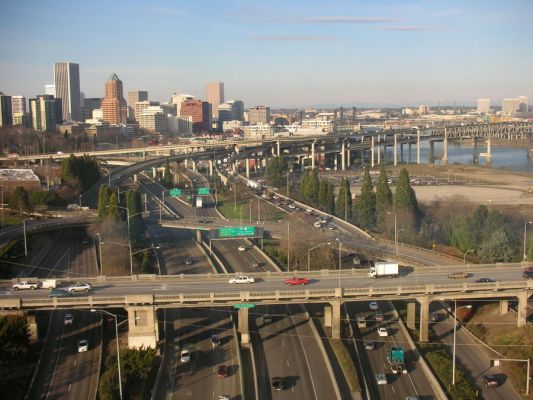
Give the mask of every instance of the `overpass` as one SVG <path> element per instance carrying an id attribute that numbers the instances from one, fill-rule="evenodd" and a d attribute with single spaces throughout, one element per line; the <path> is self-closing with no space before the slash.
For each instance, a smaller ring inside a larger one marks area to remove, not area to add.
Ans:
<path id="1" fill-rule="evenodd" d="M 367 276 L 366 270 L 339 271 L 331 270 L 299 274 L 309 278 L 311 283 L 304 288 L 285 287 L 284 280 L 293 273 L 263 273 L 253 274 L 257 283 L 238 287 L 227 283 L 228 276 L 219 274 L 166 276 L 162 275 L 134 275 L 130 277 L 104 277 L 85 279 L 93 284 L 94 295 L 59 298 L 49 298 L 44 290 L 15 292 L 10 289 L 11 281 L 0 281 L 0 310 L 28 309 L 83 308 L 108 308 L 125 307 L 130 317 L 130 346 L 150 345 L 155 348 L 157 319 L 155 311 L 159 308 L 204 307 L 226 307 L 244 303 L 253 304 L 326 303 L 326 312 L 332 316 L 332 337 L 341 338 L 341 305 L 346 302 L 376 300 L 398 300 L 409 301 L 407 318 L 409 327 L 414 327 L 416 303 L 420 308 L 420 341 L 428 341 L 429 307 L 432 301 L 479 299 L 504 300 L 502 311 L 507 309 L 509 299 L 518 299 L 517 326 L 526 325 L 528 300 L 533 290 L 533 281 L 521 278 L 523 264 L 487 264 L 481 265 L 430 266 L 403 270 L 397 279 L 373 280 Z M 477 283 L 471 280 L 459 283 L 448 278 L 449 273 L 460 270 L 467 271 L 473 277 L 488 276 L 496 281 L 486 283 Z M 248 308 L 240 308 L 239 315 L 241 333 L 248 333 Z"/>

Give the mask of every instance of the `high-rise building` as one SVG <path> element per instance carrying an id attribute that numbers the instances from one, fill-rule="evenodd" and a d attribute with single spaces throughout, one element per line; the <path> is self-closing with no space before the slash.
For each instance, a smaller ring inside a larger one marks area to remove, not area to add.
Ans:
<path id="1" fill-rule="evenodd" d="M 157 102 L 151 102 L 147 100 L 144 101 L 141 101 L 137 102 L 133 105 L 134 107 L 134 117 L 136 121 L 139 121 L 140 119 L 141 114 L 150 107 L 157 106 L 160 104 Z"/>
<path id="2" fill-rule="evenodd" d="M 62 105 L 62 117 L 64 121 L 81 121 L 80 94 L 79 64 L 70 62 L 59 62 L 54 64 L 54 74 L 55 96 L 56 99 L 61 99 Z"/>
<path id="3" fill-rule="evenodd" d="M 16 114 L 25 114 L 26 112 L 26 98 L 23 96 L 17 95 L 19 96 L 12 96 L 11 98 L 12 110 L 13 115 Z"/>
<path id="4" fill-rule="evenodd" d="M 55 89 L 55 85 L 53 84 L 46 84 L 45 87 L 45 94 L 47 95 L 51 95 L 55 97 L 56 96 Z"/>
<path id="5" fill-rule="evenodd" d="M 528 97 L 526 96 L 520 96 L 518 97 L 519 103 L 519 107 L 518 111 L 521 112 L 528 112 Z"/>
<path id="6" fill-rule="evenodd" d="M 509 115 L 515 112 L 519 111 L 520 105 L 520 100 L 518 99 L 503 99 L 502 102 L 502 112 L 503 114 L 507 114 Z"/>
<path id="7" fill-rule="evenodd" d="M 239 100 L 230 100 L 219 105 L 219 112 L 218 123 L 219 127 L 222 127 L 224 121 L 228 121 L 235 120 L 242 121 L 244 117 L 244 103 Z"/>
<path id="8" fill-rule="evenodd" d="M 482 114 L 489 114 L 490 110 L 490 99 L 477 99 L 477 113 Z"/>
<path id="9" fill-rule="evenodd" d="M 249 121 L 250 125 L 257 124 L 265 124 L 270 122 L 270 108 L 265 106 L 259 105 L 261 106 L 254 106 L 250 108 L 249 113 Z"/>
<path id="10" fill-rule="evenodd" d="M 7 126 L 13 126 L 12 109 L 12 103 L 11 96 L 5 95 L 0 91 L 0 127 Z"/>
<path id="11" fill-rule="evenodd" d="M 176 115 L 180 117 L 181 106 L 182 102 L 186 100 L 196 99 L 196 97 L 192 95 L 188 94 L 182 94 L 175 92 L 177 93 L 174 93 L 171 99 L 171 103 L 176 105 Z"/>
<path id="12" fill-rule="evenodd" d="M 131 120 L 136 120 L 135 109 L 135 104 L 138 102 L 148 101 L 148 91 L 129 91 L 128 94 L 128 101 L 127 99 L 128 107 L 128 118 Z"/>
<path id="13" fill-rule="evenodd" d="M 162 106 L 150 106 L 142 111 L 138 119 L 140 127 L 151 131 L 159 133 L 168 132 L 169 129 L 168 118 L 161 107 Z M 137 102 L 136 104 L 145 103 L 143 102 Z"/>
<path id="14" fill-rule="evenodd" d="M 100 98 L 85 98 L 84 100 L 84 104 L 81 109 L 82 119 L 84 121 L 88 119 L 92 119 L 92 114 L 93 110 L 99 109 L 101 106 L 102 99 Z"/>
<path id="15" fill-rule="evenodd" d="M 212 118 L 211 119 L 212 112 L 210 103 L 206 102 L 196 99 L 189 99 L 182 102 L 180 110 L 180 116 L 186 117 L 188 116 L 192 117 L 193 131 L 194 133 L 206 132 L 210 130 Z"/>
<path id="16" fill-rule="evenodd" d="M 34 130 L 56 132 L 56 124 L 62 123 L 62 103 L 60 99 L 56 99 L 50 95 L 40 95 L 35 98 L 29 100 L 29 104 L 32 127 Z"/>
<path id="17" fill-rule="evenodd" d="M 122 82 L 114 72 L 105 83 L 105 97 L 102 101 L 101 106 L 103 113 L 104 119 L 107 123 L 117 125 L 122 124 L 126 124 L 127 120 L 127 104 L 123 96 L 123 89 Z"/>
<path id="18" fill-rule="evenodd" d="M 210 82 L 205 85 L 205 91 L 206 101 L 210 103 L 212 108 L 212 118 L 218 118 L 218 106 L 224 102 L 224 82 Z"/>

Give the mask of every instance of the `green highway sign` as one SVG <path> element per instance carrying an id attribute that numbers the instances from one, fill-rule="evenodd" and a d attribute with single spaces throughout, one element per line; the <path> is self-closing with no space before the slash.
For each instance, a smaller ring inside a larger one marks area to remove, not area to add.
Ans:
<path id="1" fill-rule="evenodd" d="M 175 188 L 170 190 L 170 195 L 174 197 L 177 197 L 182 195 L 182 190 L 180 189 Z"/>
<path id="2" fill-rule="evenodd" d="M 232 306 L 236 309 L 247 309 L 254 308 L 255 306 L 255 304 L 247 303 L 239 303 Z"/>
<path id="3" fill-rule="evenodd" d="M 228 227 L 220 228 L 219 231 L 219 236 L 220 238 L 254 236 L 255 234 L 255 227 L 253 226 L 244 226 L 240 227 Z"/>
<path id="4" fill-rule="evenodd" d="M 210 189 L 208 188 L 198 188 L 197 190 L 197 194 L 200 195 L 209 195 L 210 193 Z"/>

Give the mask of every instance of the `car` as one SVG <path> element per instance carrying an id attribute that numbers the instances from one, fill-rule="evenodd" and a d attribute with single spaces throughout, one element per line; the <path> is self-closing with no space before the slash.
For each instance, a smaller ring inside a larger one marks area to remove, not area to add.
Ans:
<path id="1" fill-rule="evenodd" d="M 80 340 L 79 339 L 78 346 L 78 352 L 87 352 L 88 350 L 89 343 L 88 340 L 84 339 Z"/>
<path id="2" fill-rule="evenodd" d="M 468 278 L 469 274 L 463 271 L 459 272 L 455 272 L 448 275 L 448 278 L 451 279 L 464 279 Z"/>
<path id="3" fill-rule="evenodd" d="M 228 280 L 230 284 L 253 283 L 255 282 L 255 278 L 247 276 L 248 275 L 242 275 L 234 277 Z"/>
<path id="4" fill-rule="evenodd" d="M 302 277 L 293 277 L 285 280 L 285 284 L 290 285 L 288 286 L 297 285 L 307 285 L 309 282 L 308 278 Z"/>
<path id="5" fill-rule="evenodd" d="M 383 322 L 384 320 L 384 316 L 383 314 L 378 312 L 378 313 L 375 314 L 375 321 L 378 322 Z"/>
<path id="6" fill-rule="evenodd" d="M 433 312 L 435 313 L 431 313 L 431 321 L 434 322 L 438 322 L 440 319 L 440 314 L 437 312 Z"/>
<path id="7" fill-rule="evenodd" d="M 213 348 L 220 346 L 221 342 L 221 339 L 216 335 L 212 335 L 211 338 L 211 343 Z"/>
<path id="8" fill-rule="evenodd" d="M 73 323 L 73 317 L 72 313 L 68 312 L 64 314 L 64 325 L 72 325 Z"/>
<path id="9" fill-rule="evenodd" d="M 385 373 L 377 373 L 376 376 L 376 381 L 378 385 L 386 385 L 388 384 L 387 377 Z"/>
<path id="10" fill-rule="evenodd" d="M 68 291 L 64 289 L 54 289 L 49 292 L 49 298 L 54 298 L 71 297 L 71 292 Z"/>
<path id="11" fill-rule="evenodd" d="M 367 323 L 365 317 L 362 316 L 357 318 L 357 327 L 360 328 L 365 328 L 367 327 Z"/>
<path id="12" fill-rule="evenodd" d="M 527 279 L 533 279 L 533 266 L 525 268 L 522 274 L 523 277 Z"/>
<path id="13" fill-rule="evenodd" d="M 186 349 L 183 349 L 180 354 L 180 361 L 183 363 L 187 363 L 189 362 L 191 358 L 191 354 L 190 350 Z"/>
<path id="14" fill-rule="evenodd" d="M 221 379 L 222 379 L 228 376 L 228 367 L 225 365 L 219 365 L 217 368 L 217 377 Z"/>
<path id="15" fill-rule="evenodd" d="M 305 212 L 311 214 L 313 211 L 311 208 L 306 208 Z"/>
<path id="16" fill-rule="evenodd" d="M 376 348 L 376 343 L 372 341 L 369 341 L 365 343 L 365 349 L 368 350 L 375 350 Z"/>
<path id="17" fill-rule="evenodd" d="M 84 237 L 82 240 L 82 244 L 84 245 L 88 245 L 90 242 L 89 238 L 88 237 Z"/>
<path id="18" fill-rule="evenodd" d="M 258 263 L 254 263 L 250 264 L 250 266 L 252 269 L 256 269 L 260 267 L 260 264 Z"/>
<path id="19" fill-rule="evenodd" d="M 414 396 L 406 396 L 405 400 L 419 400 L 422 398 L 416 395 Z"/>
<path id="20" fill-rule="evenodd" d="M 378 335 L 381 337 L 387 337 L 389 334 L 388 329 L 385 327 L 379 327 L 377 331 Z"/>
<path id="21" fill-rule="evenodd" d="M 187 257 L 185 260 L 185 265 L 191 265 L 193 264 L 193 260 L 192 257 Z"/>
<path id="22" fill-rule="evenodd" d="M 218 400 L 230 400 L 230 396 L 228 395 L 219 395 L 218 398 Z"/>
<path id="23" fill-rule="evenodd" d="M 499 281 L 491 278 L 480 278 L 476 280 L 475 279 L 475 283 L 494 283 Z"/>
<path id="24" fill-rule="evenodd" d="M 263 315 L 263 322 L 264 324 L 271 323 L 272 321 L 272 316 L 268 314 L 264 314 L 266 315 Z"/>
<path id="25" fill-rule="evenodd" d="M 372 301 L 368 303 L 368 305 L 370 310 L 375 311 L 379 310 L 379 307 L 377 302 L 376 301 Z"/>
<path id="26" fill-rule="evenodd" d="M 246 247 L 241 245 L 241 246 L 238 247 L 238 251 L 245 251 L 246 249 Z"/>
<path id="27" fill-rule="evenodd" d="M 283 381 L 281 377 L 273 377 L 272 380 L 272 390 L 275 391 L 281 391 L 284 389 L 283 385 Z"/>
<path id="28" fill-rule="evenodd" d="M 489 375 L 484 375 L 482 379 L 486 387 L 492 387 L 499 386 L 499 382 L 496 376 L 491 374 L 487 374 Z"/>
<path id="29" fill-rule="evenodd" d="M 37 281 L 22 281 L 12 285 L 12 287 L 15 291 L 22 290 L 34 290 L 40 287 L 40 283 Z"/>
<path id="30" fill-rule="evenodd" d="M 69 286 L 67 290 L 72 293 L 77 292 L 88 292 L 92 290 L 92 286 L 88 283 L 85 283 L 79 282 Z"/>
<path id="31" fill-rule="evenodd" d="M 327 229 L 331 231 L 336 230 L 336 227 L 331 225 L 329 225 Z"/>
<path id="32" fill-rule="evenodd" d="M 290 204 L 289 203 L 288 208 L 292 209 L 296 209 L 296 206 L 294 204 Z"/>

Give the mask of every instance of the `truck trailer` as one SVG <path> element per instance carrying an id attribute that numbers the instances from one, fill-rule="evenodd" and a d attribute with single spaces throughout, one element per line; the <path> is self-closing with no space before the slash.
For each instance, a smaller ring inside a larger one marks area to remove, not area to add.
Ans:
<path id="1" fill-rule="evenodd" d="M 402 374 L 407 374 L 408 372 L 405 363 L 405 355 L 404 351 L 402 347 L 392 347 L 387 355 L 387 359 L 391 367 L 392 372 L 397 375 Z"/>
<path id="2" fill-rule="evenodd" d="M 397 277 L 399 273 L 399 266 L 397 263 L 381 262 L 376 262 L 374 265 L 369 267 L 368 276 L 372 278 L 388 277 L 390 278 Z"/>

